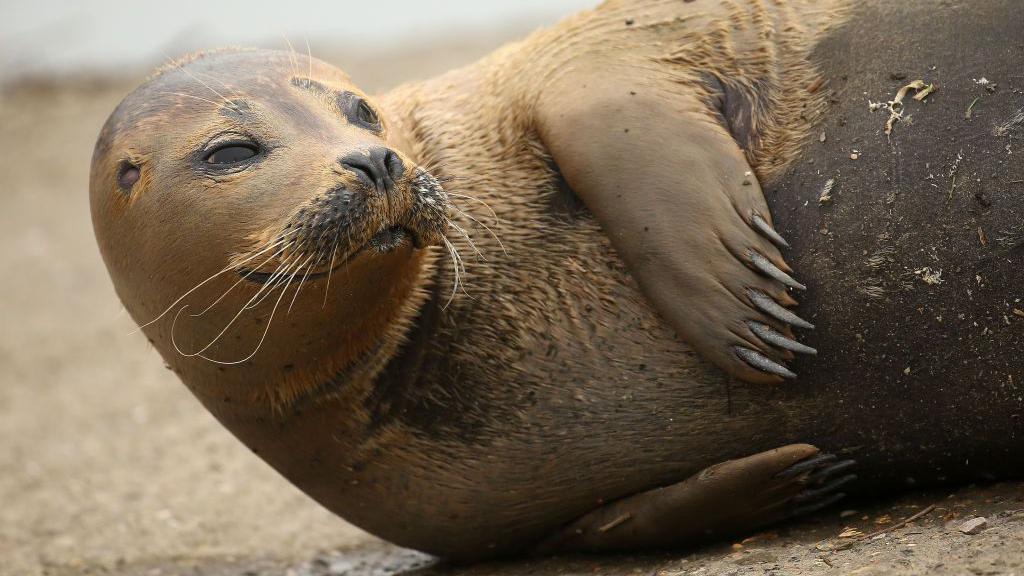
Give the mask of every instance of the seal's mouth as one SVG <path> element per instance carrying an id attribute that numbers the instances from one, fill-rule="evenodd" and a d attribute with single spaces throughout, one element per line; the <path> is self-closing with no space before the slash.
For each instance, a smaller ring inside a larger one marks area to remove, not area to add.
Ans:
<path id="1" fill-rule="evenodd" d="M 279 247 L 271 259 L 275 264 L 264 263 L 250 268 L 237 268 L 237 273 L 245 280 L 258 284 L 283 285 L 317 280 L 350 263 L 359 256 L 367 253 L 381 255 L 403 248 L 422 249 L 444 243 L 447 228 L 450 223 L 448 198 L 439 181 L 423 169 L 417 169 L 415 176 L 407 185 L 390 196 L 375 194 L 354 194 L 344 186 L 333 188 L 300 207 L 270 243 Z M 306 262 L 314 262 L 309 268 Z"/>
<path id="2" fill-rule="evenodd" d="M 245 280 L 258 284 L 274 283 L 276 285 L 313 281 L 325 277 L 343 267 L 360 255 L 368 251 L 384 254 L 395 250 L 407 244 L 421 248 L 420 235 L 415 231 L 403 226 L 396 225 L 385 228 L 374 235 L 365 243 L 330 268 L 316 272 L 298 272 L 290 274 L 281 274 L 277 271 L 267 272 L 243 268 L 238 270 L 238 275 Z"/>

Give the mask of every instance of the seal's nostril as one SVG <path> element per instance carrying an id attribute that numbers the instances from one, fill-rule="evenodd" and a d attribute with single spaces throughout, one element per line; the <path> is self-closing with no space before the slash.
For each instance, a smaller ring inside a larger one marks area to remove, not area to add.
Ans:
<path id="1" fill-rule="evenodd" d="M 359 153 L 354 153 L 346 156 L 339 161 L 343 167 L 352 172 L 365 184 L 372 186 L 379 186 L 382 182 L 382 175 L 376 163 L 371 158 Z"/>
<path id="2" fill-rule="evenodd" d="M 393 179 L 397 179 L 401 177 L 404 172 L 404 165 L 400 157 L 393 150 L 387 149 L 384 158 L 384 164 L 389 175 Z"/>
<path id="3" fill-rule="evenodd" d="M 356 174 L 366 184 L 384 190 L 391 190 L 394 185 L 394 180 L 400 177 L 404 172 L 404 165 L 400 157 L 392 150 L 382 147 L 371 148 L 367 153 L 354 153 L 347 155 L 339 160 L 340 165 Z"/>

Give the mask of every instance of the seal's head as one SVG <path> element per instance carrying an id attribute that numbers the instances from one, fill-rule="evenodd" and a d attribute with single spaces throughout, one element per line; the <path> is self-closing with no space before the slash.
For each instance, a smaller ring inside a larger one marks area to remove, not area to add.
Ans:
<path id="1" fill-rule="evenodd" d="M 321 387 L 341 372 L 370 373 L 379 367 L 384 350 L 399 340 L 394 328 L 408 320 L 427 279 L 428 246 L 444 242 L 449 203 L 440 183 L 402 151 L 409 148 L 398 129 L 392 129 L 383 111 L 339 70 L 314 59 L 276 51 L 232 50 L 202 54 L 165 67 L 123 100 L 103 127 L 94 152 L 90 185 L 92 215 L 97 239 L 120 298 L 170 365 L 205 402 L 240 386 L 273 403 L 287 402 Z"/>

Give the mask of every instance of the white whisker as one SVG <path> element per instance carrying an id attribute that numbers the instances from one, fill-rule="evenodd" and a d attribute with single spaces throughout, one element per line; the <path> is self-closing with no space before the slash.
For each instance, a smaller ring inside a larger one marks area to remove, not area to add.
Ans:
<path id="1" fill-rule="evenodd" d="M 169 56 L 168 59 L 171 64 L 177 67 L 177 69 L 183 72 L 222 99 L 229 107 L 234 107 L 234 103 L 206 83 L 191 72 L 185 67 L 179 64 L 176 64 Z"/>
<path id="2" fill-rule="evenodd" d="M 445 218 L 447 224 L 455 229 L 464 237 L 465 237 L 468 243 L 475 252 L 480 259 L 487 260 L 472 240 L 467 231 L 453 222 L 449 219 Z"/>
<path id="3" fill-rule="evenodd" d="M 317 257 L 316 261 L 306 266 L 306 270 L 298 284 L 295 293 L 286 313 L 286 314 L 290 314 L 299 294 L 299 293 L 309 274 L 314 267 L 319 264 L 322 259 L 322 255 Z"/>
<path id="4" fill-rule="evenodd" d="M 492 229 L 469 214 L 452 204 L 452 207 L 462 215 L 483 227 L 495 240 L 503 252 L 507 257 L 508 253 L 500 239 L 494 232 Z"/>
<path id="5" fill-rule="evenodd" d="M 288 35 L 282 34 L 282 36 L 286 43 L 289 49 L 289 58 L 293 76 L 298 77 L 298 65 L 297 60 L 295 57 L 296 51 L 287 36 Z"/>
<path id="6" fill-rule="evenodd" d="M 331 257 L 325 289 L 322 309 L 325 309 L 328 297 L 331 279 L 334 267 L 335 258 L 337 249 L 337 233 L 335 233 L 335 241 L 331 251 Z"/>
<path id="7" fill-rule="evenodd" d="M 197 314 L 192 314 L 191 317 L 200 317 L 204 315 L 208 312 L 222 300 L 239 285 L 246 281 L 246 277 L 241 277 L 218 298 L 204 309 Z M 280 256 L 282 252 L 292 245 L 289 244 L 277 251 L 254 268 L 258 269 Z M 285 242 L 284 237 L 280 240 L 267 248 L 260 252 L 275 248 Z M 233 266 L 235 269 L 249 260 L 246 260 L 237 265 Z"/>
<path id="8" fill-rule="evenodd" d="M 495 221 L 495 225 L 500 221 L 496 213 L 491 206 L 482 200 L 472 196 L 464 194 L 448 191 L 446 189 L 446 194 L 450 196 L 454 196 L 471 200 L 476 202 L 482 205 L 490 212 L 492 217 Z"/>
<path id="9" fill-rule="evenodd" d="M 159 315 L 148 322 L 139 326 L 136 330 L 133 330 L 130 334 L 140 331 L 159 320 L 184 299 L 204 285 L 222 274 L 238 267 L 250 261 L 266 251 L 273 248 L 272 245 L 253 254 L 241 262 L 228 264 L 225 268 L 207 278 L 189 290 L 173 302 Z"/>
<path id="10" fill-rule="evenodd" d="M 164 91 L 160 94 L 171 95 L 194 99 L 208 103 L 218 108 L 221 106 L 221 103 L 217 102 L 204 98 L 188 94 L 176 92 L 170 92 Z"/>
<path id="11" fill-rule="evenodd" d="M 180 311 L 175 318 L 175 323 L 172 323 L 171 334 L 171 338 L 172 344 L 177 352 L 184 357 L 191 357 L 200 356 L 220 339 L 238 319 L 263 292 L 267 287 L 271 287 L 267 294 L 272 293 L 274 285 L 272 277 L 246 304 L 242 306 L 238 312 L 212 340 L 201 349 L 193 353 L 184 353 L 178 346 L 174 334 L 174 326 Z"/>
<path id="12" fill-rule="evenodd" d="M 443 241 L 448 250 L 453 263 L 454 276 L 455 276 L 452 292 L 449 297 L 442 310 L 446 310 L 453 300 L 457 292 L 460 282 L 460 277 L 459 264 L 457 252 L 452 244 L 446 238 L 442 238 Z"/>
<path id="13" fill-rule="evenodd" d="M 249 355 L 239 360 L 233 361 L 221 361 L 205 356 L 199 356 L 202 358 L 213 363 L 223 365 L 235 365 L 243 363 L 254 357 L 258 352 L 262 346 L 270 329 L 277 310 L 287 290 L 288 284 L 285 284 L 281 291 L 280 295 L 275 303 L 270 315 L 267 320 L 265 328 L 257 345 Z"/>
<path id="14" fill-rule="evenodd" d="M 312 66 L 313 68 L 311 50 L 309 41 L 307 36 L 305 39 L 306 46 L 307 48 L 308 62 L 309 71 L 308 69 L 308 78 L 312 80 Z"/>

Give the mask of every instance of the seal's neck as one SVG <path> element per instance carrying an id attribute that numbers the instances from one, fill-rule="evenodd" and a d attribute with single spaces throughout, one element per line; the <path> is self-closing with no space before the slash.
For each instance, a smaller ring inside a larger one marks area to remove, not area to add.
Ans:
<path id="1" fill-rule="evenodd" d="M 453 272 L 450 262 L 445 259 L 438 259 L 433 265 L 430 284 L 426 289 L 429 296 L 421 305 L 415 318 L 404 336 L 402 344 L 375 378 L 363 404 L 366 408 L 370 427 L 378 427 L 390 420 L 389 416 L 402 404 L 395 399 L 413 400 L 419 391 L 425 389 L 421 382 L 431 371 L 432 357 L 439 347 L 439 336 L 447 297 L 443 292 L 447 283 L 442 279 Z"/>

